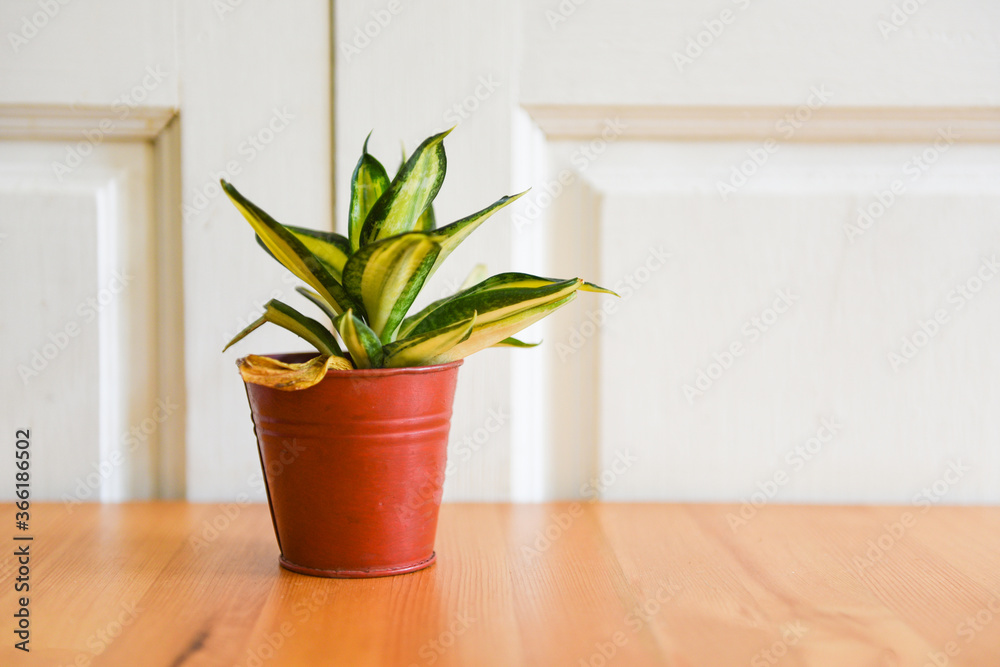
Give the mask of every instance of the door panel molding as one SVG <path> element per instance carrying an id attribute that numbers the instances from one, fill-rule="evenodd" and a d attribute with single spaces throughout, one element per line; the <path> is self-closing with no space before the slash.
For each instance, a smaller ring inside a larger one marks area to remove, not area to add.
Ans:
<path id="1" fill-rule="evenodd" d="M 599 137 L 609 119 L 620 119 L 622 126 L 622 138 L 630 140 L 702 141 L 766 140 L 807 142 L 922 142 L 936 139 L 940 130 L 951 128 L 957 141 L 972 143 L 1000 142 L 1000 107 L 864 107 L 820 106 L 819 98 L 814 98 L 815 109 L 805 104 L 798 106 L 724 106 L 584 105 L 528 105 L 524 107 L 550 140 L 574 140 Z"/>
<path id="2" fill-rule="evenodd" d="M 98 132 L 101 140 L 154 140 L 177 114 L 177 109 L 166 107 L 141 107 L 86 105 L 12 104 L 0 104 L 0 140 L 55 140 L 70 141 L 80 139 L 88 140 L 86 133 Z"/>

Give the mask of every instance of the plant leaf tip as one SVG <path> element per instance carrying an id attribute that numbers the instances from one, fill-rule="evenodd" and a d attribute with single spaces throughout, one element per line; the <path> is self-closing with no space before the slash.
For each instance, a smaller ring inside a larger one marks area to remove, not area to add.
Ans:
<path id="1" fill-rule="evenodd" d="M 614 291 L 586 281 L 582 281 L 579 290 L 597 293 L 603 293 L 615 296 L 616 297 L 621 298 L 619 294 Z"/>

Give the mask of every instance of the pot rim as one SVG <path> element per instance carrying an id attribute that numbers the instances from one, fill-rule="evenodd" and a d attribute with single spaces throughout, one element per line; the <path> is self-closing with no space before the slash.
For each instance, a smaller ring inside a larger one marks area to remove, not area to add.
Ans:
<path id="1" fill-rule="evenodd" d="M 339 377 L 343 378 L 358 377 L 382 377 L 409 374 L 423 374 L 439 372 L 463 365 L 464 359 L 457 360 L 444 364 L 391 368 L 341 370 L 337 369 L 328 369 L 325 377 Z M 264 356 L 288 363 L 298 363 L 288 359 L 302 357 L 302 362 L 314 358 L 319 353 L 311 352 L 287 352 L 283 353 L 274 353 L 259 355 Z M 237 360 L 237 365 L 241 364 L 246 357 Z"/>

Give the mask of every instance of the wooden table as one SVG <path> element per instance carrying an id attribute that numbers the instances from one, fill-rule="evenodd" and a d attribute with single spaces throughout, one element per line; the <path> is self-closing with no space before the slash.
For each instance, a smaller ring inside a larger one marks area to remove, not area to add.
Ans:
<path id="1" fill-rule="evenodd" d="M 141 503 L 121 505 L 34 505 L 31 520 L 30 655 L 12 648 L 16 597 L 9 582 L 2 592 L 2 665 L 113 665 L 117 666 L 280 665 L 642 666 L 815 665 L 847 666 L 1000 665 L 1000 508 L 904 508 L 767 506 L 737 526 L 738 506 L 629 504 L 445 505 L 442 510 L 435 566 L 413 574 L 371 580 L 326 580 L 282 571 L 266 506 Z M 7 582 L 14 581 L 13 545 L 0 564 Z"/>

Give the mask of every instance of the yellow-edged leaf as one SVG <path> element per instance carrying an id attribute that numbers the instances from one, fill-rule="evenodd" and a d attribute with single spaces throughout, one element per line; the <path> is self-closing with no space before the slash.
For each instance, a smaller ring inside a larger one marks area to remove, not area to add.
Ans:
<path id="1" fill-rule="evenodd" d="M 407 160 L 387 188 L 373 205 L 364 222 L 360 235 L 360 246 L 363 247 L 374 242 L 414 230 L 419 218 L 430 205 L 440 189 L 446 170 L 446 157 L 442 140 L 452 131 L 448 130 L 424 140 Z"/>
<path id="2" fill-rule="evenodd" d="M 363 226 L 368 215 L 374 205 L 389 186 L 390 182 L 386 171 L 379 161 L 368 153 L 367 148 L 371 132 L 364 142 L 362 155 L 359 160 L 352 176 L 351 194 L 349 214 L 349 246 L 351 252 L 357 251 L 361 244 L 361 237 Z"/>
<path id="3" fill-rule="evenodd" d="M 290 231 L 254 204 L 241 195 L 236 188 L 224 180 L 220 180 L 222 187 L 236 207 L 250 224 L 267 249 L 277 260 L 294 274 L 312 287 L 329 305 L 338 314 L 354 305 L 344 288 L 316 256 Z"/>
<path id="4" fill-rule="evenodd" d="M 344 270 L 344 286 L 354 300 L 363 305 L 368 324 L 384 344 L 391 341 L 397 328 L 428 276 L 441 248 L 424 233 L 410 233 L 386 239 L 364 247 L 349 258 Z"/>
<path id="5" fill-rule="evenodd" d="M 322 355 L 342 355 L 341 351 L 332 333 L 315 320 L 300 313 L 293 308 L 273 298 L 266 304 L 264 313 L 255 321 L 242 330 L 226 345 L 223 352 L 265 323 L 270 322 L 289 330 L 313 345 Z"/>
<path id="6" fill-rule="evenodd" d="M 462 359 L 485 348 L 494 346 L 518 332 L 545 317 L 577 297 L 577 293 L 573 292 L 557 300 L 545 302 L 524 310 L 518 311 L 481 327 L 477 326 L 471 332 L 468 338 L 435 357 L 427 360 L 425 364 L 440 364 Z"/>
<path id="7" fill-rule="evenodd" d="M 318 294 L 307 288 L 302 286 L 297 286 L 296 291 L 320 308 L 333 323 L 339 317 L 326 303 Z"/>
<path id="8" fill-rule="evenodd" d="M 492 345 L 491 347 L 504 347 L 527 348 L 531 348 L 536 347 L 541 344 L 541 341 L 534 343 L 525 342 L 513 337 L 509 337 Z"/>
<path id="9" fill-rule="evenodd" d="M 403 341 L 397 341 L 384 347 L 385 354 L 384 367 L 404 367 L 428 365 L 438 363 L 433 360 L 460 344 L 470 336 L 476 321 L 476 316 L 474 312 L 471 317 L 436 330 L 427 332 L 419 336 L 410 337 Z"/>
<path id="10" fill-rule="evenodd" d="M 432 239 L 440 245 L 442 249 L 434 265 L 434 271 L 454 249 L 484 222 L 496 212 L 517 200 L 528 191 L 513 195 L 504 196 L 489 206 L 475 213 L 429 233 Z"/>
<path id="11" fill-rule="evenodd" d="M 357 368 L 380 368 L 383 363 L 383 346 L 376 333 L 371 329 L 349 309 L 336 320 L 336 327 L 354 363 Z"/>
<path id="12" fill-rule="evenodd" d="M 520 273 L 497 274 L 451 296 L 433 302 L 416 314 L 405 319 L 400 326 L 398 334 L 400 338 L 442 326 L 466 317 L 474 310 L 480 313 L 479 321 L 482 325 L 486 318 L 501 318 L 514 309 L 531 307 L 529 300 L 549 298 L 559 292 L 567 293 L 579 288 L 583 282 L 576 279 L 561 281 Z"/>

